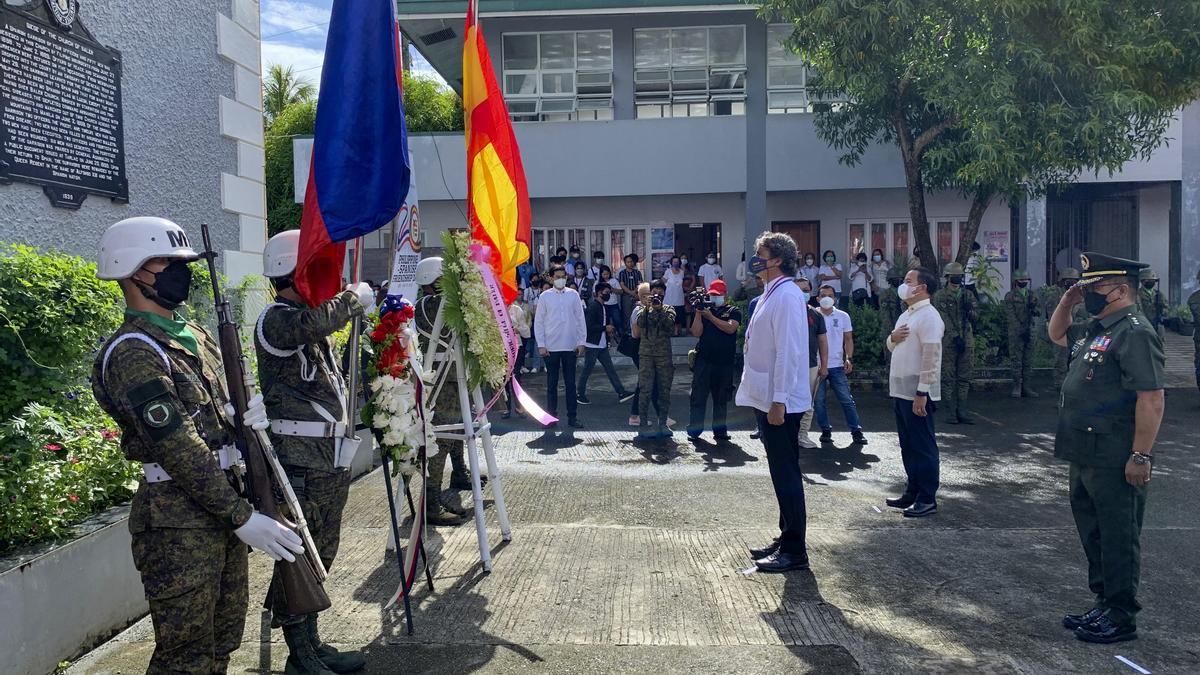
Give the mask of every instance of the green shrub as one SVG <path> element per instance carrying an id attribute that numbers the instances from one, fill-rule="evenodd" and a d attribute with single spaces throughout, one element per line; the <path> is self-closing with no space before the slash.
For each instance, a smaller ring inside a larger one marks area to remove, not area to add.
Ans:
<path id="1" fill-rule="evenodd" d="M 31 542 L 66 535 L 70 526 L 110 506 L 128 500 L 136 488 L 141 466 L 122 457 L 116 427 L 88 393 L 61 400 L 53 407 L 31 402 L 19 415 L 0 427 L 0 546 L 0 553 Z"/>
<path id="2" fill-rule="evenodd" d="M 975 365 L 980 366 L 1000 366 L 1007 365 L 1008 355 L 1007 341 L 1008 337 L 1007 319 L 1002 303 L 981 299 L 978 308 L 978 320 L 974 331 Z"/>
<path id="3" fill-rule="evenodd" d="M 849 309 L 853 331 L 855 347 L 853 360 L 856 371 L 865 371 L 877 369 L 883 365 L 883 352 L 885 348 L 885 337 L 882 332 L 879 311 L 869 304 L 856 306 L 852 303 Z"/>
<path id="4" fill-rule="evenodd" d="M 67 395 L 87 390 L 86 382 L 97 348 L 120 324 L 123 313 L 120 291 L 115 283 L 97 280 L 95 265 L 75 256 L 60 254 L 43 254 L 28 246 L 12 245 L 0 250 L 0 381 L 5 382 L 0 397 L 0 421 L 7 420 L 31 403 L 55 406 Z"/>

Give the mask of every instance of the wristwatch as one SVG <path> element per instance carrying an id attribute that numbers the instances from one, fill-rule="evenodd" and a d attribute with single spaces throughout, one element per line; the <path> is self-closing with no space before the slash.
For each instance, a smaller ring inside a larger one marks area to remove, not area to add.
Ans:
<path id="1" fill-rule="evenodd" d="M 1152 455 L 1147 454 L 1134 451 L 1132 454 L 1132 461 L 1137 465 L 1153 464 L 1153 459 Z"/>

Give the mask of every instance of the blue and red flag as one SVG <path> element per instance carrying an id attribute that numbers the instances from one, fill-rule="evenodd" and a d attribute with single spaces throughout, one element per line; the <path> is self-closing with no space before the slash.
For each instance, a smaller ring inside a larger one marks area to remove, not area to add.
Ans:
<path id="1" fill-rule="evenodd" d="M 327 38 L 315 126 L 313 152 L 303 212 L 297 266 L 293 277 L 296 290 L 312 307 L 336 295 L 343 287 L 342 273 L 346 242 L 379 229 L 395 218 L 407 196 L 411 177 L 402 95 L 402 62 L 393 0 L 334 0 Z"/>

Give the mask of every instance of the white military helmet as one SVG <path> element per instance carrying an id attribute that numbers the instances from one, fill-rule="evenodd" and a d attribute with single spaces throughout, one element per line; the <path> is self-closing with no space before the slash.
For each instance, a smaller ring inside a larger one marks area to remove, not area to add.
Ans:
<path id="1" fill-rule="evenodd" d="M 265 245 L 263 254 L 264 262 L 264 276 L 271 278 L 285 277 L 291 274 L 296 268 L 300 235 L 300 230 L 287 230 L 272 237 Z"/>
<path id="2" fill-rule="evenodd" d="M 419 286 L 425 286 L 435 283 L 442 275 L 443 263 L 443 259 L 439 257 L 431 257 L 420 260 L 416 268 L 414 282 Z"/>
<path id="3" fill-rule="evenodd" d="M 175 223 L 164 218 L 143 216 L 124 219 L 110 226 L 102 236 L 96 277 L 106 280 L 128 279 L 149 260 L 154 258 L 185 259 L 193 260 L 199 258 L 183 229 Z"/>

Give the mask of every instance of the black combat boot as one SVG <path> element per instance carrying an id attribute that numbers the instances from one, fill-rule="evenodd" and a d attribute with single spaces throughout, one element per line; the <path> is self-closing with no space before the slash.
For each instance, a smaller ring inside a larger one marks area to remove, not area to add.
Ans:
<path id="1" fill-rule="evenodd" d="M 307 614 L 306 623 L 310 640 L 319 660 L 327 669 L 340 674 L 358 671 L 365 667 L 367 661 L 360 651 L 339 652 L 336 648 L 322 642 L 319 636 L 318 627 L 318 613 Z"/>
<path id="2" fill-rule="evenodd" d="M 295 623 L 284 625 L 282 629 L 289 652 L 286 662 L 285 675 L 335 675 L 320 660 L 311 641 L 307 623 L 302 620 Z"/>
<path id="3" fill-rule="evenodd" d="M 457 526 L 464 523 L 469 519 L 464 515 L 458 515 L 446 509 L 440 498 L 439 491 L 430 490 L 426 494 L 426 501 L 425 514 L 426 524 L 430 526 Z"/>

